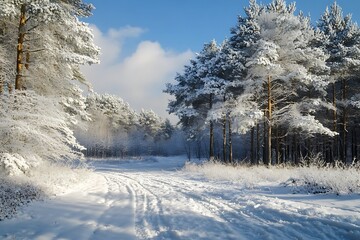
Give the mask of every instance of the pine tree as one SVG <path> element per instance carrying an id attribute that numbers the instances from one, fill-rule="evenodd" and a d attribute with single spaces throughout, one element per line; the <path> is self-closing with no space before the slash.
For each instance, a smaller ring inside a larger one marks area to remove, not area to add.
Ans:
<path id="1" fill-rule="evenodd" d="M 321 17 L 318 23 L 318 27 L 325 36 L 324 46 L 329 56 L 327 63 L 331 70 L 331 87 L 328 88 L 328 95 L 331 100 L 333 105 L 332 118 L 332 129 L 339 132 L 340 136 L 334 139 L 332 149 L 330 156 L 332 161 L 337 157 L 345 163 L 349 158 L 348 154 L 349 142 L 349 137 L 354 130 L 356 136 L 356 115 L 358 111 L 356 104 L 359 100 L 359 96 L 357 93 L 359 89 L 359 85 L 357 79 L 359 73 L 360 65 L 359 49 L 360 43 L 360 31 L 358 27 L 352 20 L 350 14 L 344 17 L 341 7 L 335 2 L 331 7 L 327 9 Z M 358 156 L 353 152 L 353 158 Z M 358 143 L 353 143 L 354 147 Z"/>
<path id="2" fill-rule="evenodd" d="M 245 87 L 244 95 L 241 99 L 247 99 L 249 105 L 258 105 L 253 109 L 257 111 L 261 108 L 265 119 L 264 131 L 265 143 L 265 151 L 264 162 L 270 165 L 273 159 L 272 155 L 274 135 L 273 129 L 288 129 L 284 134 L 293 133 L 300 133 L 304 136 L 319 133 L 334 136 L 334 133 L 325 127 L 318 121 L 314 117 L 316 106 L 327 106 L 321 100 L 327 85 L 325 78 L 327 69 L 325 65 L 325 55 L 320 48 L 316 47 L 313 43 L 317 38 L 315 31 L 311 28 L 309 20 L 301 15 L 294 16 L 295 4 L 286 5 L 285 1 L 278 0 L 272 2 L 264 8 L 257 7 L 256 9 L 263 9 L 254 16 L 252 25 L 257 27 L 256 36 L 248 39 L 253 39 L 250 43 L 238 50 L 244 53 L 247 68 L 245 81 L 242 82 Z M 261 116 L 254 111 L 253 116 Z"/>
<path id="3" fill-rule="evenodd" d="M 39 0 L 35 1 L 25 0 L 14 1 L 4 0 L 0 10 L 0 44 L 7 61 L 7 66 L 5 72 L 0 66 L 0 73 L 5 76 L 7 88 L 2 98 L 9 98 L 2 103 L 11 105 L 2 107 L 6 113 L 0 116 L 5 123 L 0 130 L 10 134 L 14 142 L 18 141 L 18 147 L 4 145 L 3 153 L 20 154 L 33 150 L 42 160 L 58 160 L 76 158 L 82 154 L 78 151 L 82 149 L 77 143 L 70 128 L 80 119 L 89 119 L 85 111 L 84 99 L 78 86 L 72 83 L 74 79 L 85 82 L 79 70 L 80 65 L 98 63 L 99 49 L 94 45 L 91 30 L 85 23 L 79 21 L 79 17 L 85 17 L 90 15 L 93 8 L 91 4 L 86 4 L 79 0 L 64 1 L 60 0 Z M 35 118 L 37 122 L 34 126 L 34 132 L 29 133 L 26 124 L 30 124 Z M 36 105 L 29 113 L 20 110 Z M 53 138 L 52 142 L 44 140 L 47 135 Z M 70 154 L 65 154 L 66 149 Z M 15 139 L 18 135 L 20 139 Z M 41 107 L 50 109 L 41 109 Z"/>

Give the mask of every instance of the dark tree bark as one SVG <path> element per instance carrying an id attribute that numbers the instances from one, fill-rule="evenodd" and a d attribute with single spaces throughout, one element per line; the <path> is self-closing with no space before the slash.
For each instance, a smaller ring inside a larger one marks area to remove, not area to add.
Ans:
<path id="1" fill-rule="evenodd" d="M 229 163 L 232 164 L 233 162 L 233 153 L 232 138 L 232 126 L 230 116 L 228 119 L 228 129 L 229 133 L 228 131 L 229 139 Z"/>
<path id="2" fill-rule="evenodd" d="M 210 120 L 210 134 L 209 145 L 210 143 L 209 148 L 209 159 L 212 160 L 214 159 L 214 124 L 212 120 Z M 212 107 L 213 101 L 212 103 L 213 99 L 213 95 L 211 94 L 210 93 L 209 106 L 210 110 Z"/>

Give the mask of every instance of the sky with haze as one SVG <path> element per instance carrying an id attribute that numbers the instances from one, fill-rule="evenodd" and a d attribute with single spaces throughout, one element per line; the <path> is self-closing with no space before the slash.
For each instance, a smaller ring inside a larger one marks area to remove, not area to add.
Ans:
<path id="1" fill-rule="evenodd" d="M 94 31 L 95 42 L 101 49 L 101 64 L 83 68 L 85 75 L 92 84 L 95 92 L 101 93 L 107 93 L 119 96 L 129 103 L 131 107 L 138 111 L 142 109 L 152 109 L 163 118 L 169 118 L 176 123 L 176 117 L 168 115 L 166 111 L 169 96 L 162 92 L 165 88 L 165 84 L 169 82 L 174 83 L 175 72 L 182 72 L 184 65 L 200 51 L 205 43 L 214 39 L 220 44 L 226 37 L 230 37 L 230 29 L 236 25 L 238 15 L 244 15 L 243 7 L 248 6 L 248 0 L 85 0 L 85 2 L 93 4 L 96 8 L 93 16 L 83 20 L 91 24 Z M 302 10 L 306 15 L 310 15 L 314 25 L 327 6 L 330 6 L 335 0 L 296 0 L 297 11 Z M 342 8 L 345 15 L 351 13 L 355 22 L 360 22 L 360 0 L 336 0 Z M 257 3 L 269 3 L 271 0 L 264 0 Z M 290 3 L 294 1 L 286 1 Z"/>

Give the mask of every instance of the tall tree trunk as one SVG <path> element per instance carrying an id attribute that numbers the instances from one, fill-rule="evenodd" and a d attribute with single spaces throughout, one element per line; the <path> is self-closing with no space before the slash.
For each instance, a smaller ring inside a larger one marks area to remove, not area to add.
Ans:
<path id="1" fill-rule="evenodd" d="M 259 164 L 260 156 L 260 125 L 261 124 L 257 123 L 256 128 L 256 142 L 257 140 L 256 147 L 256 162 L 257 166 Z"/>
<path id="2" fill-rule="evenodd" d="M 266 159 L 266 163 L 267 165 L 271 165 L 272 157 L 272 144 L 271 146 L 272 140 L 272 104 L 271 85 L 271 76 L 268 76 L 267 85 L 267 91 L 268 95 L 267 104 L 267 123 L 268 121 L 267 128 L 267 137 L 268 135 L 266 146 L 267 151 L 266 152 L 267 154 Z"/>
<path id="3" fill-rule="evenodd" d="M 255 165 L 253 164 L 255 164 L 254 155 L 254 132 L 255 130 L 253 126 L 251 129 L 251 134 L 250 149 L 250 158 L 251 164 Z"/>
<path id="4" fill-rule="evenodd" d="M 210 160 L 214 160 L 214 124 L 212 120 L 210 120 L 210 137 L 209 142 L 210 140 L 209 151 L 209 158 Z M 211 94 L 210 93 L 209 105 L 210 109 L 212 109 L 213 101 L 212 103 L 213 99 L 213 95 Z"/>
<path id="5" fill-rule="evenodd" d="M 3 66 L 0 65 L 0 94 L 3 94 L 4 90 L 5 78 L 5 72 L 3 76 L 2 72 L 5 70 Z"/>
<path id="6" fill-rule="evenodd" d="M 263 147 L 262 151 L 263 157 L 262 155 L 263 160 L 263 164 L 267 165 L 267 117 L 266 119 L 267 114 L 267 110 L 265 108 L 264 112 L 263 127 L 263 145 L 262 143 Z"/>
<path id="7" fill-rule="evenodd" d="M 227 118 L 226 113 L 224 113 L 223 120 L 223 125 L 222 123 L 223 127 L 223 162 L 226 163 L 227 161 L 227 155 L 226 151 L 227 147 L 227 141 L 226 130 L 226 126 Z"/>
<path id="8" fill-rule="evenodd" d="M 299 164 L 299 148 L 297 138 L 297 134 L 295 133 L 293 138 L 294 144 L 293 152 L 294 154 L 294 162 L 297 167 Z"/>
<path id="9" fill-rule="evenodd" d="M 347 159 L 347 106 L 343 106 L 342 117 L 341 122 L 342 120 L 342 126 L 341 130 L 342 134 L 341 138 L 341 158 L 344 163 L 346 163 Z M 345 103 L 347 96 L 347 86 L 346 79 L 343 79 L 342 84 L 342 99 L 344 105 Z"/>
<path id="10" fill-rule="evenodd" d="M 233 162 L 233 153 L 232 138 L 232 125 L 230 115 L 228 118 L 228 127 L 229 143 L 229 163 L 232 164 Z"/>
<path id="11" fill-rule="evenodd" d="M 16 74 L 15 85 L 15 89 L 18 90 L 22 90 L 23 88 L 23 79 L 22 72 L 23 62 L 22 64 L 24 51 L 23 49 L 23 45 L 25 37 L 25 33 L 26 15 L 26 6 L 27 5 L 23 4 L 21 5 L 21 9 L 20 20 L 18 30 L 18 36 L 17 55 Z"/>
<path id="12" fill-rule="evenodd" d="M 332 89 L 333 93 L 332 92 L 333 97 L 332 99 L 333 109 L 333 131 L 336 132 L 338 131 L 337 126 L 337 113 L 336 90 L 336 86 L 335 81 L 332 85 Z M 339 157 L 339 141 L 338 136 L 336 136 L 333 138 L 330 156 L 331 158 L 331 163 L 334 163 L 335 159 Z"/>
<path id="13" fill-rule="evenodd" d="M 279 129 L 277 125 L 276 127 L 276 163 L 277 165 L 280 164 L 280 149 L 279 134 Z"/>

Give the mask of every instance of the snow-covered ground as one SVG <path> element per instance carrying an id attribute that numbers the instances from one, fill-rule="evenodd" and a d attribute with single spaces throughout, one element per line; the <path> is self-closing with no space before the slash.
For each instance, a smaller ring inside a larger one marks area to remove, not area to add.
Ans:
<path id="1" fill-rule="evenodd" d="M 266 170 L 259 168 L 247 169 L 243 178 L 227 168 L 216 167 L 212 171 L 210 166 L 204 168 L 188 164 L 184 169 L 185 157 L 169 158 L 149 158 L 141 160 L 117 161 L 92 161 L 95 171 L 88 180 L 49 200 L 36 202 L 23 209 L 15 218 L 0 222 L 0 239 L 153 239 L 360 239 L 360 195 L 313 194 L 297 191 L 297 186 L 286 187 L 280 182 L 285 182 L 293 172 L 289 170 Z M 228 173 L 223 178 L 217 173 L 227 169 Z"/>

